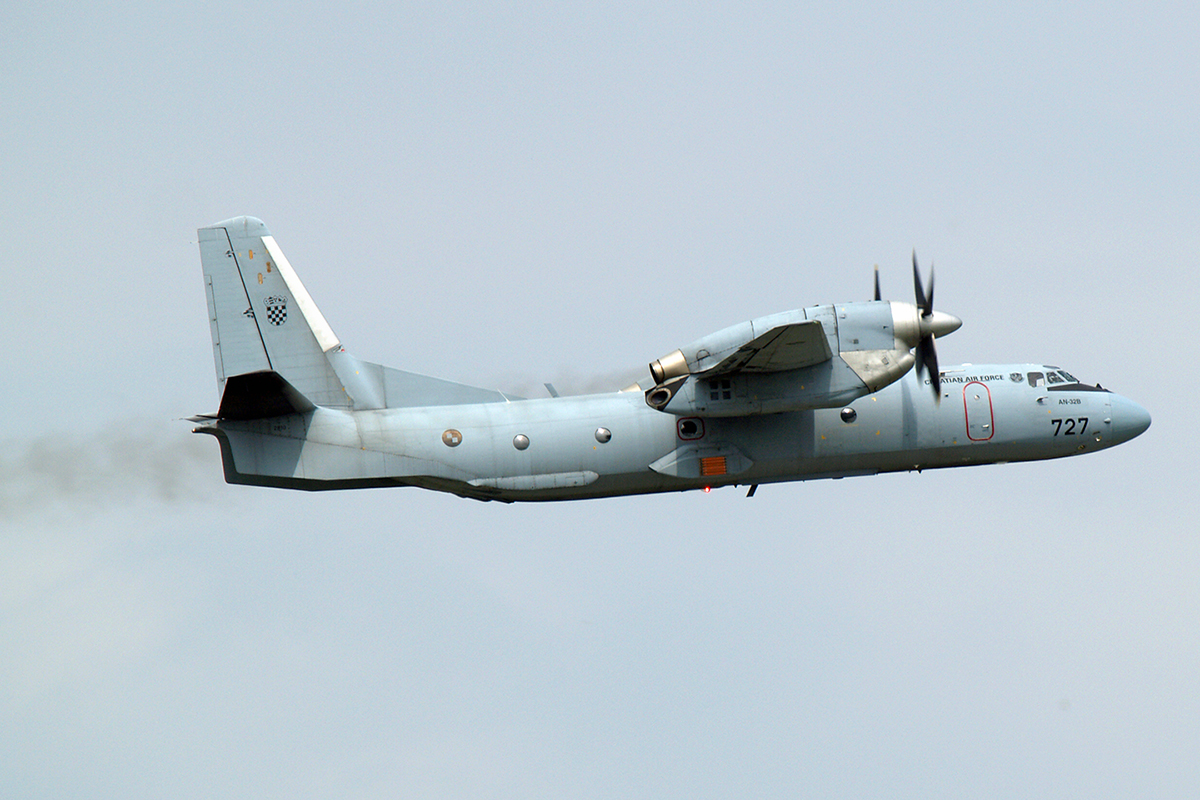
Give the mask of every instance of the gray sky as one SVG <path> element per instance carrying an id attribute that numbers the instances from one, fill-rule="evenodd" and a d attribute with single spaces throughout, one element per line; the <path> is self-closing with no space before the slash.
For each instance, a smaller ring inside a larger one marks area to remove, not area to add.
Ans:
<path id="1" fill-rule="evenodd" d="M 1045 4 L 714 7 L 406 4 L 12 4 L 0 8 L 0 217 L 5 380 L 0 409 L 0 795 L 25 798 L 390 797 L 1195 797 L 1200 791 L 1200 590 L 1191 409 L 1200 222 L 1199 13 L 1192 4 Z M 1113 451 L 1065 461 L 763 487 L 751 501 L 740 490 L 511 508 L 407 489 L 309 495 L 223 485 L 217 448 L 178 419 L 217 405 L 194 228 L 241 213 L 263 217 L 347 348 L 371 361 L 506 390 L 607 388 L 674 347 L 732 323 L 792 307 L 869 298 L 873 263 L 890 298 L 910 299 L 909 250 L 938 265 L 937 305 L 965 321 L 939 348 L 942 363 L 1043 360 L 1136 399 L 1155 416 L 1146 435 Z"/>

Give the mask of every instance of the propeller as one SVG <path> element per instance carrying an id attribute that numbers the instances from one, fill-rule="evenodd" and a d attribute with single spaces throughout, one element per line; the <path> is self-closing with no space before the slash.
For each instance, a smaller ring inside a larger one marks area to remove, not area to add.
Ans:
<path id="1" fill-rule="evenodd" d="M 940 403 L 941 396 L 940 385 L 940 375 L 935 345 L 935 333 L 941 332 L 946 326 L 936 319 L 933 308 L 934 294 L 934 273 L 932 264 L 930 270 L 928 295 L 925 293 L 920 276 L 915 248 L 912 257 L 915 301 L 920 313 L 919 327 L 920 335 L 915 354 L 918 376 L 928 371 L 932 388 L 936 401 Z"/>
<path id="2" fill-rule="evenodd" d="M 940 404 L 941 394 L 941 380 L 935 344 L 935 339 L 953 332 L 961 326 L 961 320 L 953 315 L 934 310 L 934 272 L 931 264 L 928 285 L 929 289 L 927 295 L 921 279 L 915 248 L 912 255 L 915 302 L 915 307 L 905 303 L 892 303 L 897 342 L 902 342 L 915 351 L 913 355 L 918 376 L 928 372 L 935 399 Z M 876 265 L 874 279 L 874 300 L 882 300 L 878 265 Z"/>

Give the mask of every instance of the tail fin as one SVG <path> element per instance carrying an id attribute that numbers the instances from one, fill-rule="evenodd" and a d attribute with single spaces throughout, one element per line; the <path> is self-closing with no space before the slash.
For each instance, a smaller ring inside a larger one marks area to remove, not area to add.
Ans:
<path id="1" fill-rule="evenodd" d="M 217 377 L 222 399 L 220 417 L 247 419 L 307 411 L 315 405 L 331 408 L 359 410 L 409 406 L 502 402 L 513 399 L 501 392 L 464 385 L 359 361 L 344 349 L 261 219 L 242 216 L 198 229 Z"/>
<path id="2" fill-rule="evenodd" d="M 340 348 L 338 340 L 262 221 L 251 217 L 239 217 L 199 229 L 199 243 L 205 280 L 218 384 L 223 397 L 229 378 L 250 373 L 274 372 L 314 404 L 347 409 L 352 403 L 325 353 Z"/>

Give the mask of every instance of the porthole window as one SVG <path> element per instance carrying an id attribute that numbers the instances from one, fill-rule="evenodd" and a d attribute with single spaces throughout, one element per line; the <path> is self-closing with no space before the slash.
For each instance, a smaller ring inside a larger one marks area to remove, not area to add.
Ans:
<path id="1" fill-rule="evenodd" d="M 608 443 L 611 439 L 612 435 L 610 430 L 604 427 L 596 428 L 595 435 L 596 440 L 600 443 Z"/>
<path id="2" fill-rule="evenodd" d="M 523 434 L 517 434 L 513 440 L 513 445 L 517 450 L 522 451 L 526 450 L 530 444 L 529 438 Z"/>
<path id="3" fill-rule="evenodd" d="M 848 407 L 841 409 L 840 417 L 843 422 L 848 424 L 856 421 L 857 417 L 857 413 L 855 409 Z"/>
<path id="4" fill-rule="evenodd" d="M 701 439 L 704 435 L 704 423 L 700 418 L 690 417 L 680 419 L 677 424 L 678 435 L 680 439 L 687 440 Z"/>

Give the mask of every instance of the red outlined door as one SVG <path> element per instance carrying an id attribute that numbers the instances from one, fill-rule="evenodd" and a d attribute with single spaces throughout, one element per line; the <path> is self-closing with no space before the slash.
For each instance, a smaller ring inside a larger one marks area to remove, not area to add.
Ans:
<path id="1" fill-rule="evenodd" d="M 988 441 L 994 436 L 994 419 L 992 401 L 989 388 L 984 383 L 976 381 L 965 384 L 963 390 L 966 427 L 968 438 L 972 441 Z"/>

